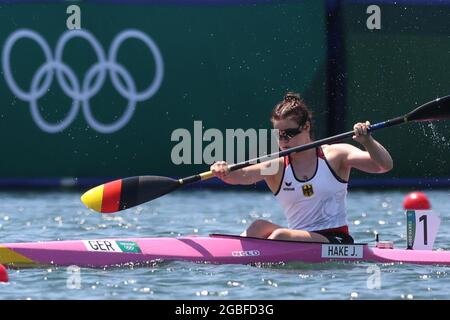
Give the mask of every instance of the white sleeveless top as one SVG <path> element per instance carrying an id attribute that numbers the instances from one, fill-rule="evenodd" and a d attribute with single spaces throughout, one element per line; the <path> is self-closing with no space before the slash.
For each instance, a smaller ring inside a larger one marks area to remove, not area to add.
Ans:
<path id="1" fill-rule="evenodd" d="M 288 222 L 288 227 L 292 229 L 310 231 L 317 231 L 326 229 L 335 228 L 347 225 L 346 210 L 346 199 L 348 182 L 343 180 L 336 175 L 329 165 L 325 158 L 320 147 L 317 151 L 317 162 L 315 174 L 309 180 L 301 180 L 296 177 L 292 166 L 289 162 L 289 157 L 285 157 L 283 178 L 278 190 L 275 194 L 283 209 Z"/>

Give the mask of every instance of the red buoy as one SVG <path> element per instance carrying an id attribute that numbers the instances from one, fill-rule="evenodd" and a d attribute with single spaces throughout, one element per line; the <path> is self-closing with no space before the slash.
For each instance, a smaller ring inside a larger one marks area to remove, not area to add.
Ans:
<path id="1" fill-rule="evenodd" d="M 9 281 L 8 274 L 6 268 L 2 265 L 0 263 L 0 282 L 7 282 Z"/>
<path id="2" fill-rule="evenodd" d="M 422 192 L 412 192 L 408 194 L 407 194 L 403 202 L 403 206 L 405 210 L 429 210 L 431 209 L 431 205 L 427 196 Z"/>

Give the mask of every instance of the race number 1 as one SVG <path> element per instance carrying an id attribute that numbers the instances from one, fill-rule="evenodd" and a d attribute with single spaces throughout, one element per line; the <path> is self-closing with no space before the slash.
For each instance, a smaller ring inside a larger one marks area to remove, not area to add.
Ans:
<path id="1" fill-rule="evenodd" d="M 407 249 L 424 250 L 432 250 L 434 243 L 440 224 L 440 218 L 437 213 L 435 213 L 429 210 L 409 210 L 406 212 L 407 216 Z"/>

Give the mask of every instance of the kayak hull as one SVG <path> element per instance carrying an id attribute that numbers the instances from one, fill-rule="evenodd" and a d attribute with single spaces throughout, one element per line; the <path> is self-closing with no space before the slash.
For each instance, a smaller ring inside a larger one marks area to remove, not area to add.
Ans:
<path id="1" fill-rule="evenodd" d="M 385 263 L 402 263 L 450 265 L 450 251 L 436 251 L 372 248 L 365 244 L 342 245 L 259 239 L 227 235 L 212 235 L 208 237 L 193 236 L 173 238 L 144 238 L 104 239 L 38 242 L 30 243 L 12 243 L 0 244 L 0 263 L 12 268 L 42 266 L 47 265 L 90 267 L 98 268 L 125 265 L 125 264 L 144 265 L 160 260 L 167 261 L 182 261 L 201 262 L 219 264 L 243 264 L 291 262 L 316 263 L 335 261 L 343 261 L 350 262 L 365 261 Z"/>

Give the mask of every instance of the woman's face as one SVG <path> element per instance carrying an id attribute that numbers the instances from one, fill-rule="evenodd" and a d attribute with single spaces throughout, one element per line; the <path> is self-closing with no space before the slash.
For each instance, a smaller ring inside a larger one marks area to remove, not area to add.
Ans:
<path id="1" fill-rule="evenodd" d="M 289 119 L 284 119 L 282 120 L 274 120 L 273 125 L 274 129 L 279 129 L 279 145 L 281 150 L 285 150 L 293 147 L 305 144 L 310 142 L 310 133 L 309 135 L 310 127 L 308 122 L 300 128 L 296 121 Z"/>

